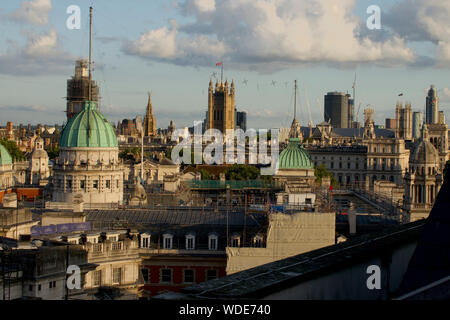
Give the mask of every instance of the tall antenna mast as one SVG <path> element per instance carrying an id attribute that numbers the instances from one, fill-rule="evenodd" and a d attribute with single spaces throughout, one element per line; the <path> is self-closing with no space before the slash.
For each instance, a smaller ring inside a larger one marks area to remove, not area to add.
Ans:
<path id="1" fill-rule="evenodd" d="M 89 80 L 89 101 L 92 101 L 92 87 L 91 83 L 92 79 L 91 69 L 92 61 L 92 9 L 93 9 L 91 5 L 90 10 L 90 18 L 89 37 L 89 74 L 88 72 Z"/>
<path id="2" fill-rule="evenodd" d="M 144 177 L 144 130 L 142 130 L 141 133 L 141 182 L 143 185 Z"/>
<path id="3" fill-rule="evenodd" d="M 294 93 L 295 91 L 294 98 L 294 120 L 296 117 L 296 104 L 297 88 L 297 80 L 295 80 L 294 83 L 295 83 L 294 88 Z"/>
<path id="4" fill-rule="evenodd" d="M 355 74 L 353 85 L 352 87 L 353 91 L 353 102 L 352 119 L 353 117 L 352 121 L 357 121 L 358 123 L 358 119 L 355 119 L 355 114 L 356 100 L 355 96 L 356 92 L 356 71 Z M 353 125 L 353 123 L 351 123 L 350 126 L 351 128 Z"/>
<path id="5" fill-rule="evenodd" d="M 89 37 L 89 50 L 88 77 L 89 84 L 88 85 L 88 92 L 89 96 L 88 98 L 89 100 L 88 102 L 89 106 L 92 99 L 92 84 L 91 86 L 92 76 L 91 72 L 92 56 L 91 52 L 92 50 L 92 5 L 90 8 L 90 18 Z M 91 136 L 91 132 L 89 114 L 88 112 L 88 133 L 89 139 Z"/>

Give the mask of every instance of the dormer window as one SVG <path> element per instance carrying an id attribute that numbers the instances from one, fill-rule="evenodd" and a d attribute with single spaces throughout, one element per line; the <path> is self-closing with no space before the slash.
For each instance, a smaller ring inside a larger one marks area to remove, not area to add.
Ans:
<path id="1" fill-rule="evenodd" d="M 263 247 L 263 237 L 260 235 L 256 235 L 253 239 L 253 246 L 256 247 L 260 248 Z"/>
<path id="2" fill-rule="evenodd" d="M 163 248 L 166 249 L 172 249 L 173 245 L 173 235 L 171 234 L 164 234 L 163 237 Z"/>
<path id="3" fill-rule="evenodd" d="M 112 241 L 118 241 L 118 235 L 109 235 L 108 237 L 107 235 L 107 240 Z"/>
<path id="4" fill-rule="evenodd" d="M 150 234 L 145 233 L 141 235 L 141 240 L 140 242 L 141 248 L 150 248 L 150 236 L 151 238 Z"/>
<path id="5" fill-rule="evenodd" d="M 195 248 L 195 235 L 191 234 L 187 234 L 189 235 L 186 235 L 186 249 L 189 250 L 194 250 Z"/>
<path id="6" fill-rule="evenodd" d="M 240 236 L 239 234 L 235 234 L 231 237 L 230 242 L 230 247 L 239 247 L 240 245 Z"/>
<path id="7" fill-rule="evenodd" d="M 208 236 L 208 249 L 211 250 L 217 250 L 218 248 L 218 235 L 214 233 Z"/>

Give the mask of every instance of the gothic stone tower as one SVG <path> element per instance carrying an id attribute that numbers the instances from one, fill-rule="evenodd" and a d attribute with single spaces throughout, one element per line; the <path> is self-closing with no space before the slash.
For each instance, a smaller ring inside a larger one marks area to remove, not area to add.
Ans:
<path id="1" fill-rule="evenodd" d="M 217 82 L 214 91 L 212 80 L 209 84 L 208 101 L 208 112 L 207 129 L 219 129 L 224 135 L 227 129 L 235 129 L 235 89 L 234 82 L 233 80 L 229 89 L 227 80 L 225 84 Z"/>
<path id="2" fill-rule="evenodd" d="M 153 111 L 151 101 L 151 95 L 149 91 L 148 93 L 148 101 L 146 113 L 144 120 L 144 136 L 152 136 L 156 135 L 156 123 L 154 115 L 153 116 Z"/>
<path id="3" fill-rule="evenodd" d="M 412 109 L 411 104 L 407 102 L 404 108 L 401 102 L 397 102 L 395 114 L 396 114 L 396 129 L 397 137 L 403 139 L 408 140 L 412 140 L 412 125 L 413 121 L 412 114 Z"/>

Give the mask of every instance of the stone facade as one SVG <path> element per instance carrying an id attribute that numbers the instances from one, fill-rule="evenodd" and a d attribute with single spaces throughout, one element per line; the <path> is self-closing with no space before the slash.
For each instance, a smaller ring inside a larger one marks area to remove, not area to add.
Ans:
<path id="1" fill-rule="evenodd" d="M 73 203 L 76 195 L 81 195 L 84 202 L 92 204 L 97 203 L 115 203 L 122 204 L 123 200 L 123 171 L 118 159 L 118 148 L 61 148 L 60 155 L 54 167 L 53 186 L 53 201 Z"/>
<path id="2" fill-rule="evenodd" d="M 407 220 L 412 221 L 422 218 L 426 218 L 432 208 L 443 181 L 443 177 L 440 165 L 439 153 L 429 140 L 427 125 L 425 123 L 422 129 L 422 137 L 415 149 L 411 157 L 408 171 L 405 177 L 405 196 L 404 209 L 407 215 Z"/>
<path id="3" fill-rule="evenodd" d="M 27 183 L 34 185 L 45 185 L 48 183 L 48 179 L 50 175 L 50 171 L 48 163 L 49 162 L 49 158 L 47 153 L 44 149 L 44 142 L 42 138 L 35 139 L 35 148 L 29 158 L 29 167 L 27 171 Z"/>
<path id="4" fill-rule="evenodd" d="M 295 214 L 281 214 L 283 213 L 272 214 L 269 219 L 269 227 L 267 237 L 267 245 L 263 248 L 257 248 L 247 247 L 239 248 L 227 247 L 226 250 L 228 258 L 226 271 L 227 275 L 285 258 L 327 246 L 335 244 L 335 213 L 299 212 Z"/>

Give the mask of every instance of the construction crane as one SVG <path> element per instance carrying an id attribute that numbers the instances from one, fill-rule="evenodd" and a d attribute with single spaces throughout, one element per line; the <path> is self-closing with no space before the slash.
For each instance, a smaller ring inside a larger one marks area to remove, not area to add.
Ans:
<path id="1" fill-rule="evenodd" d="M 356 121 L 359 122 L 359 113 L 361 105 L 361 103 L 359 103 L 359 104 L 356 116 Z"/>

